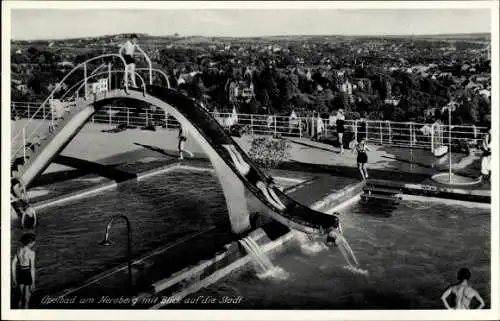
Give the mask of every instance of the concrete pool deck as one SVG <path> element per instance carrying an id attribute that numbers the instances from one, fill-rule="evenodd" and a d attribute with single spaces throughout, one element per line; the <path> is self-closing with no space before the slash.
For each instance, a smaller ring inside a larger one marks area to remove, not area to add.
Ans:
<path id="1" fill-rule="evenodd" d="M 82 188 L 86 188 L 89 192 L 103 186 L 117 184 L 117 177 L 104 177 L 81 168 L 77 169 L 70 167 L 72 159 L 76 161 L 75 166 L 83 164 L 81 160 L 93 162 L 136 177 L 156 171 L 160 168 L 171 166 L 177 162 L 175 158 L 177 141 L 177 131 L 161 129 L 155 132 L 142 130 L 129 130 L 119 133 L 102 133 L 101 130 L 110 128 L 111 126 L 96 124 L 87 124 L 62 153 L 65 165 L 52 164 L 30 190 L 34 202 L 44 202 L 56 197 L 63 197 L 69 193 L 81 194 Z M 356 168 L 355 156 L 347 152 L 345 156 L 339 156 L 331 146 L 311 141 L 294 139 L 290 144 L 290 158 L 277 169 L 272 171 L 273 175 L 289 176 L 302 179 L 309 183 L 297 188 L 289 195 L 302 203 L 311 206 L 323 200 L 329 195 L 339 191 L 349 185 L 359 181 L 359 174 Z M 369 169 L 371 177 L 381 180 L 397 181 L 446 188 L 429 180 L 432 175 L 439 172 L 439 164 L 425 163 L 426 157 L 417 160 L 419 164 L 412 164 L 404 161 L 405 151 L 393 151 L 374 146 L 374 150 L 369 153 L 370 160 Z M 196 159 L 183 161 L 183 165 L 187 165 L 209 171 L 210 165 L 203 155 L 199 146 L 190 139 L 185 148 L 195 153 Z M 474 193 L 478 191 L 485 194 L 491 193 L 487 184 L 480 186 L 465 186 L 456 189 L 461 193 Z M 126 270 L 118 268 L 118 272 L 109 278 L 109 282 L 124 282 Z M 245 151 L 249 150 L 251 142 L 250 137 L 235 138 L 235 140 Z M 92 286 L 105 287 L 100 280 Z M 472 166 L 464 169 L 474 171 Z M 417 151 L 423 154 L 427 151 Z M 452 193 L 455 189 L 449 188 Z M 83 180 L 88 185 L 82 184 Z"/>
<path id="2" fill-rule="evenodd" d="M 87 123 L 60 155 L 47 169 L 34 183 L 30 190 L 35 202 L 64 194 L 65 191 L 72 190 L 70 180 L 79 176 L 78 185 L 84 188 L 121 180 L 115 176 L 104 177 L 91 172 L 89 166 L 85 167 L 85 161 L 95 163 L 99 166 L 110 169 L 115 169 L 132 178 L 140 171 L 149 170 L 163 166 L 171 162 L 176 157 L 177 131 L 159 128 L 155 131 L 132 129 L 116 133 L 105 133 L 101 131 L 115 127 L 103 124 Z M 369 155 L 369 161 L 367 165 L 371 178 L 422 184 L 450 189 L 458 192 L 478 190 L 488 193 L 491 187 L 487 182 L 469 186 L 452 186 L 437 183 L 431 180 L 432 175 L 446 171 L 447 159 L 436 160 L 429 151 L 387 148 L 373 145 Z M 359 173 L 356 167 L 356 156 L 348 151 L 342 156 L 338 154 L 338 149 L 326 144 L 298 138 L 286 138 L 290 145 L 289 156 L 275 172 L 292 171 L 299 175 L 299 171 L 312 173 L 314 175 L 322 174 L 359 179 Z M 453 155 L 452 159 L 455 173 L 471 177 L 479 177 L 479 158 L 475 157 L 468 157 Z M 191 139 L 187 139 L 186 148 L 195 154 L 196 160 L 184 161 L 197 166 L 210 166 L 200 146 Z M 233 138 L 245 151 L 249 151 L 251 146 L 251 136 Z M 26 123 L 26 119 L 13 122 L 11 129 L 13 133 Z M 70 166 L 81 167 L 76 169 Z M 51 191 L 49 196 L 47 190 Z"/>

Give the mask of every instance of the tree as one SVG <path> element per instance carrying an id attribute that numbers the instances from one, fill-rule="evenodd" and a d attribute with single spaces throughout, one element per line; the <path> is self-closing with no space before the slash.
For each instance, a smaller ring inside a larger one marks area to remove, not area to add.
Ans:
<path id="1" fill-rule="evenodd" d="M 256 92 L 256 99 L 260 102 L 261 106 L 268 108 L 270 107 L 271 103 L 271 102 L 267 89 L 262 89 Z"/>

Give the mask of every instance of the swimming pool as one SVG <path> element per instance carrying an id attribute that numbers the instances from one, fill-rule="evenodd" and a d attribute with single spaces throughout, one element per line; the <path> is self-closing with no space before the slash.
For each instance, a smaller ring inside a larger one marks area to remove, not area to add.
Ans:
<path id="1" fill-rule="evenodd" d="M 53 293 L 82 282 L 93 276 L 125 262 L 126 258 L 127 231 L 123 222 L 117 220 L 111 229 L 111 239 L 114 245 L 103 247 L 98 244 L 103 238 L 106 225 L 111 217 L 117 214 L 124 214 L 130 219 L 132 229 L 133 257 L 138 257 L 160 247 L 175 243 L 180 239 L 214 227 L 228 221 L 226 203 L 218 179 L 213 172 L 200 170 L 173 169 L 167 172 L 152 176 L 140 181 L 134 180 L 120 184 L 116 189 L 112 189 L 66 203 L 39 210 L 38 215 L 40 224 L 37 229 L 37 242 L 35 246 L 37 273 L 37 287 L 33 299 L 33 303 L 44 293 Z M 23 231 L 13 226 L 11 237 L 11 254 L 16 252 Z M 297 184 L 297 180 L 289 180 L 277 179 L 278 184 L 285 187 Z M 230 229 L 217 234 L 220 238 L 229 238 Z"/>
<path id="2" fill-rule="evenodd" d="M 244 270 L 235 271 L 223 280 L 190 296 L 194 298 L 201 296 L 242 298 L 237 304 L 196 305 L 182 306 L 187 308 L 250 309 L 434 309 L 443 308 L 440 297 L 446 287 L 455 282 L 457 269 L 467 267 L 472 271 L 471 285 L 476 288 L 483 297 L 488 308 L 490 302 L 490 209 L 481 207 L 468 208 L 450 203 L 417 201 L 402 201 L 394 208 L 369 205 L 357 202 L 341 210 L 344 232 L 358 258 L 360 265 L 370 273 L 366 276 L 352 273 L 344 268 L 345 262 L 338 251 L 326 251 L 314 254 L 304 254 L 296 241 L 272 261 L 289 273 L 288 280 L 259 279 L 249 267 Z M 180 308 L 180 305 L 166 305 L 165 309 Z"/>

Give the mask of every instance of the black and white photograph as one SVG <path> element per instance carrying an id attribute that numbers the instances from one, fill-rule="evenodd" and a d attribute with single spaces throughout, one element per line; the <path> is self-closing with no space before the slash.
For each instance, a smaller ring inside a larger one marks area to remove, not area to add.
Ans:
<path id="1" fill-rule="evenodd" d="M 96 319 L 125 320 L 223 319 L 428 320 L 488 320 L 500 318 L 498 290 L 498 118 L 498 1 L 243 2 L 4 1 L 2 13 L 2 320 Z"/>

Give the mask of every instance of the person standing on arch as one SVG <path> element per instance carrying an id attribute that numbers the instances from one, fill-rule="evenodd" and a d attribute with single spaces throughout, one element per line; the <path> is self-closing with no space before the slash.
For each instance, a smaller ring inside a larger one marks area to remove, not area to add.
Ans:
<path id="1" fill-rule="evenodd" d="M 126 63 L 126 69 L 127 73 L 124 76 L 124 84 L 128 83 L 130 78 L 131 86 L 137 88 L 135 73 L 136 65 L 134 56 L 136 48 L 140 52 L 145 56 L 146 56 L 145 52 L 139 47 L 138 42 L 138 38 L 136 34 L 132 34 L 129 38 L 120 48 L 119 53 L 124 59 Z M 128 73 L 128 78 L 127 76 Z"/>

